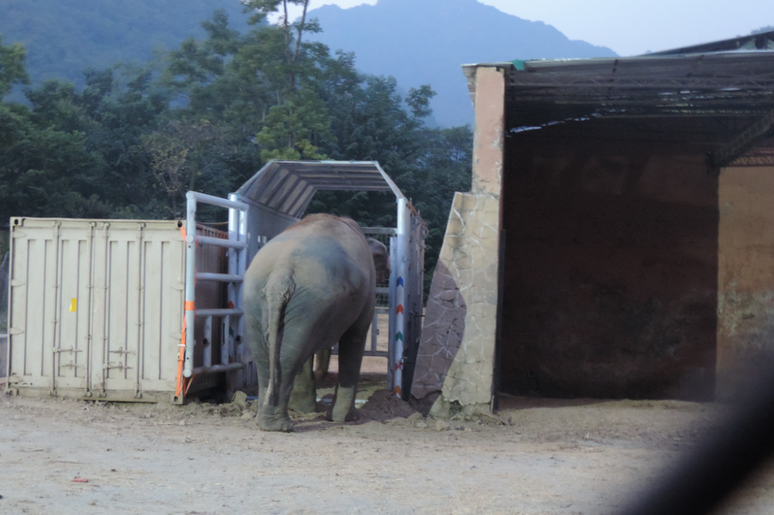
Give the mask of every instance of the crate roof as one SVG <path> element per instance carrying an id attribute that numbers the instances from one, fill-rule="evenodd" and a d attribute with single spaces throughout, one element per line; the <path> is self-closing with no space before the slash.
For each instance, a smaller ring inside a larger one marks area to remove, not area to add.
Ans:
<path id="1" fill-rule="evenodd" d="M 316 192 L 321 190 L 334 191 L 391 191 L 398 199 L 405 196 L 376 161 L 286 161 L 272 160 L 240 187 L 237 193 L 241 198 L 263 205 L 287 215 L 299 218 L 303 215 Z"/>

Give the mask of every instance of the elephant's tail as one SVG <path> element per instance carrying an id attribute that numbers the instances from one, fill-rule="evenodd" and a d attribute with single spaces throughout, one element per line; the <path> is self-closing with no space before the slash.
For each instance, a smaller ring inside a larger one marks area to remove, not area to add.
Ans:
<path id="1" fill-rule="evenodd" d="M 286 271 L 282 273 L 272 273 L 266 285 L 265 289 L 269 315 L 268 320 L 268 331 L 266 338 L 269 347 L 270 369 L 270 378 L 265 398 L 265 402 L 272 406 L 278 406 L 282 380 L 282 373 L 280 363 L 280 353 L 284 328 L 284 318 L 287 305 L 295 289 L 292 271 Z"/>

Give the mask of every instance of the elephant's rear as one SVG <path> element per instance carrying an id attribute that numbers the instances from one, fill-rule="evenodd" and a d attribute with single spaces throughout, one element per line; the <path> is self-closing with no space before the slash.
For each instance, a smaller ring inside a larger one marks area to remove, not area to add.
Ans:
<path id="1" fill-rule="evenodd" d="M 246 274 L 244 291 L 247 321 L 247 337 L 253 351 L 258 369 L 261 411 L 266 416 L 258 417 L 263 429 L 289 430 L 290 422 L 287 416 L 287 402 L 295 375 L 303 364 L 317 349 L 334 346 L 356 321 L 362 322 L 373 310 L 374 267 L 370 249 L 358 227 L 332 217 L 319 217 L 293 226 L 269 242 L 255 257 Z"/>

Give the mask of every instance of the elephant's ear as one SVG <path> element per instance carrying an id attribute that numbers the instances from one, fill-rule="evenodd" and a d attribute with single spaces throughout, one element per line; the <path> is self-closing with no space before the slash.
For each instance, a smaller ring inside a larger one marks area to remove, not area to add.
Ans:
<path id="1" fill-rule="evenodd" d="M 368 244 L 372 254 L 376 275 L 376 283 L 380 284 L 388 280 L 390 273 L 390 265 L 389 252 L 386 246 L 379 241 L 372 238 L 368 238 Z"/>

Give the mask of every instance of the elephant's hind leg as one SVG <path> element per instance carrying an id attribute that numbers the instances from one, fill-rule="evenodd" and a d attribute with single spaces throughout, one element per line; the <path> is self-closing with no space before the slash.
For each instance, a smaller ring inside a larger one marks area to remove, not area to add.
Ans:
<path id="1" fill-rule="evenodd" d="M 264 324 L 261 324 L 259 316 L 252 315 L 247 318 L 246 333 L 247 341 L 250 342 L 257 369 L 259 388 L 257 422 L 260 428 L 264 430 L 283 431 L 292 431 L 292 424 L 287 414 L 287 407 L 283 412 L 281 403 L 277 406 L 271 406 L 267 404 L 266 393 L 269 387 L 269 380 L 270 376 L 268 348 L 263 328 Z"/>
<path id="2" fill-rule="evenodd" d="M 315 380 L 319 382 L 324 380 L 328 373 L 329 369 L 332 350 L 331 348 L 320 349 L 316 354 L 317 365 L 314 374 Z"/>
<path id="3" fill-rule="evenodd" d="M 296 377 L 293 386 L 293 390 L 290 397 L 289 406 L 292 410 L 302 413 L 315 413 L 317 410 L 316 401 L 315 378 L 312 371 L 314 355 L 307 360 L 299 373 Z"/>
<path id="4" fill-rule="evenodd" d="M 257 418 L 258 424 L 261 429 L 267 431 L 274 431 L 291 432 L 293 429 L 293 424 L 289 417 L 288 408 L 289 401 L 293 385 L 293 374 L 289 366 L 283 366 L 277 405 L 272 405 L 271 400 L 271 396 L 266 395 L 269 388 L 269 384 L 268 380 L 259 382 L 259 406 Z"/>
<path id="5" fill-rule="evenodd" d="M 264 409 L 258 415 L 258 424 L 261 429 L 265 431 L 269 431 L 292 432 L 294 425 L 287 415 L 283 415 L 280 408 L 274 406 L 264 406 Z"/>
<path id="6" fill-rule="evenodd" d="M 259 395 L 259 406 L 257 418 L 258 424 L 261 429 L 267 431 L 275 431 L 290 432 L 294 429 L 288 413 L 288 400 L 290 392 L 288 387 L 287 394 L 281 393 L 279 403 L 275 406 L 270 403 L 265 395 Z"/>
<path id="7" fill-rule="evenodd" d="M 357 419 L 357 413 L 355 407 L 355 401 L 368 326 L 362 327 L 355 325 L 348 330 L 339 341 L 339 379 L 333 405 L 327 415 L 328 419 L 337 422 L 351 421 Z"/>

